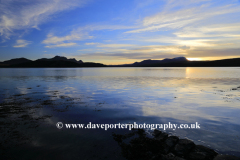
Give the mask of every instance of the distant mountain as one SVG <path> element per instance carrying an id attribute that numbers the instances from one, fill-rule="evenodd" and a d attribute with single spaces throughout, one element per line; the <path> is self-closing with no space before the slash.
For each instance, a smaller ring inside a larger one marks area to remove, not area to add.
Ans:
<path id="1" fill-rule="evenodd" d="M 187 62 L 188 60 L 184 57 L 175 57 L 177 58 L 173 58 L 171 59 L 167 58 L 163 60 L 151 60 L 151 59 L 140 61 L 142 62 L 136 62 L 131 65 L 134 66 L 145 66 L 159 64 L 170 63 L 183 62 Z"/>
<path id="2" fill-rule="evenodd" d="M 136 62 L 132 64 L 116 65 L 111 65 L 111 67 L 240 67 L 240 58 L 227 59 L 211 61 L 189 61 L 184 57 L 178 57 L 170 59 L 168 58 L 161 60 L 151 60 L 151 59 L 140 61 L 142 62 Z"/>
<path id="3" fill-rule="evenodd" d="M 81 60 L 78 61 L 74 58 L 67 59 L 66 57 L 56 56 L 54 57 L 49 59 L 45 58 L 39 59 L 37 60 L 46 61 L 69 61 L 81 64 L 82 63 L 84 62 Z"/>
<path id="4" fill-rule="evenodd" d="M 8 60 L 9 61 L 0 62 L 0 67 L 4 67 L 21 68 L 34 68 L 57 67 L 55 68 L 62 67 L 103 67 L 107 66 L 100 63 L 87 62 L 83 62 L 82 60 L 77 61 L 75 58 L 67 59 L 66 57 L 56 56 L 54 57 L 49 59 L 45 58 L 38 59 L 34 61 L 26 59 L 27 58 L 20 58 Z"/>
<path id="5" fill-rule="evenodd" d="M 5 66 L 9 65 L 13 65 L 22 63 L 31 62 L 31 60 L 24 58 L 15 58 L 17 59 L 13 59 L 2 62 L 0 62 L 0 65 L 7 65 Z"/>

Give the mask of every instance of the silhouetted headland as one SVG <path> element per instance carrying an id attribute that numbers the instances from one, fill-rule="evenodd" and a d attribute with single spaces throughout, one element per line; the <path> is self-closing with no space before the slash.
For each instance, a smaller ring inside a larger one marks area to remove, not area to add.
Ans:
<path id="1" fill-rule="evenodd" d="M 151 59 L 140 61 L 142 62 L 136 62 L 132 64 L 116 65 L 110 65 L 113 67 L 239 67 L 240 65 L 240 58 L 227 59 L 210 61 L 190 61 L 185 58 L 185 57 L 178 57 L 170 59 L 168 58 L 161 60 L 151 60 Z"/>
<path id="2" fill-rule="evenodd" d="M 81 60 L 77 61 L 75 58 L 69 59 L 68 59 L 65 57 L 55 56 L 55 57 L 48 59 L 46 58 L 38 59 L 34 61 L 24 58 L 19 58 L 8 60 L 9 61 L 0 62 L 0 67 L 13 68 L 60 68 L 77 67 L 105 67 L 106 65 L 100 63 L 88 62 L 84 62 Z"/>

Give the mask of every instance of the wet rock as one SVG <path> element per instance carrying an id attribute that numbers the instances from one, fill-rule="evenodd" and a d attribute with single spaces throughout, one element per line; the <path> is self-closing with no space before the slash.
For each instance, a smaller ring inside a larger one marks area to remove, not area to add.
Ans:
<path id="1" fill-rule="evenodd" d="M 156 140 L 163 141 L 167 139 L 168 138 L 168 134 L 166 133 L 155 129 L 153 133 L 154 136 Z"/>
<path id="2" fill-rule="evenodd" d="M 176 145 L 179 139 L 177 136 L 171 136 L 167 138 L 165 142 L 167 146 L 171 147 L 170 148 Z"/>
<path id="3" fill-rule="evenodd" d="M 186 156 L 193 148 L 194 146 L 195 148 L 195 144 L 190 140 L 186 139 L 179 139 L 178 143 L 175 145 L 174 149 L 174 153 L 178 156 Z"/>
<path id="4" fill-rule="evenodd" d="M 217 154 L 214 150 L 201 145 L 196 145 L 194 149 L 193 149 L 191 153 L 189 153 L 188 158 L 188 159 L 193 160 L 212 160 L 218 153 Z"/>
<path id="5" fill-rule="evenodd" d="M 140 136 L 145 136 L 145 132 L 144 129 L 137 129 L 137 134 Z"/>
<path id="6" fill-rule="evenodd" d="M 158 136 L 162 133 L 162 131 L 155 129 L 153 132 L 153 136 L 156 138 Z"/>
<path id="7" fill-rule="evenodd" d="M 178 157 L 171 153 L 170 153 L 166 155 L 162 155 L 161 160 L 185 160 L 185 159 Z"/>
<path id="8" fill-rule="evenodd" d="M 175 136 L 172 136 L 168 137 L 165 141 L 164 143 L 163 141 L 163 152 L 164 154 L 168 154 L 174 147 L 177 143 L 179 139 L 179 138 Z"/>
<path id="9" fill-rule="evenodd" d="M 117 141 L 121 148 L 123 157 L 129 160 L 141 159 L 142 160 L 240 160 L 240 158 L 233 156 L 224 155 L 220 155 L 212 149 L 206 147 L 201 145 L 195 145 L 191 140 L 185 139 L 179 139 L 178 137 L 174 136 L 167 137 L 165 141 L 161 141 L 157 140 L 157 137 L 160 137 L 165 133 L 155 129 L 153 134 L 156 138 L 151 138 L 147 137 L 144 130 L 140 129 L 134 129 L 132 133 L 124 135 L 113 134 L 114 141 Z"/>
<path id="10" fill-rule="evenodd" d="M 216 156 L 213 160 L 240 160 L 240 158 L 238 157 L 227 155 L 220 155 Z"/>
<path id="11" fill-rule="evenodd" d="M 201 152 L 191 152 L 188 157 L 189 160 L 213 160 L 208 157 L 207 156 L 207 155 Z"/>

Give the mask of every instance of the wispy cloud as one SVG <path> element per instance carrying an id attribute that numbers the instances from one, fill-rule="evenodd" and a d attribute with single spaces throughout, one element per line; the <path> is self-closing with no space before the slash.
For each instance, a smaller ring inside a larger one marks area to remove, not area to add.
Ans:
<path id="1" fill-rule="evenodd" d="M 110 48 L 119 48 L 132 47 L 136 46 L 137 45 L 129 44 L 99 44 L 101 45 L 97 45 L 97 47 L 101 47 Z"/>
<path id="2" fill-rule="evenodd" d="M 90 42 L 92 43 L 85 43 L 85 45 L 96 45 L 100 43 L 98 43 Z"/>
<path id="3" fill-rule="evenodd" d="M 86 57 L 95 57 L 103 58 L 112 59 L 113 57 L 123 59 L 150 59 L 148 58 L 155 59 L 160 59 L 170 57 L 182 56 L 186 55 L 187 51 L 190 48 L 186 46 L 171 46 L 155 45 L 141 46 L 137 45 L 117 44 L 103 44 L 96 46 L 98 48 L 90 49 L 83 49 L 78 51 L 81 51 L 81 56 Z"/>
<path id="4" fill-rule="evenodd" d="M 80 28 L 80 29 L 75 30 L 71 31 L 71 33 L 65 36 L 56 36 L 51 33 L 47 35 L 47 38 L 41 43 L 46 44 L 57 44 L 65 42 L 74 41 L 78 41 L 87 39 L 91 39 L 92 37 L 93 36 L 89 36 L 87 32 L 86 32 Z"/>
<path id="5" fill-rule="evenodd" d="M 61 0 L 26 0 L 22 1 L 16 0 L 2 0 L 0 4 L 0 33 L 3 38 L 10 38 L 10 36 L 15 34 L 15 31 L 20 30 L 24 30 L 28 29 L 33 28 L 39 29 L 39 25 L 51 19 L 51 16 L 57 13 L 62 11 L 74 9 L 74 8 L 83 6 L 87 1 L 88 0 L 67 0 L 69 1 Z"/>
<path id="6" fill-rule="evenodd" d="M 41 42 L 44 44 L 56 44 L 55 47 L 61 47 L 61 45 L 60 44 L 69 42 L 74 43 L 72 42 L 80 41 L 88 39 L 92 39 L 95 37 L 90 35 L 89 35 L 92 31 L 105 30 L 122 30 L 131 28 L 135 28 L 131 26 L 130 26 L 110 25 L 90 25 L 83 27 L 79 27 L 75 29 L 73 29 L 70 33 L 65 36 L 56 36 L 52 33 L 50 33 L 48 34 L 46 39 Z M 85 43 L 85 45 L 94 45 L 98 43 L 96 43 Z"/>
<path id="7" fill-rule="evenodd" d="M 225 5 L 218 5 L 209 0 L 202 0 L 198 1 L 194 0 L 189 1 L 175 0 L 171 0 L 166 3 L 166 5 L 162 11 L 152 16 L 145 17 L 142 22 L 142 26 L 141 26 L 137 29 L 132 30 L 125 32 L 128 33 L 134 33 L 149 32 L 149 31 L 153 32 L 161 30 L 172 29 L 177 29 L 190 25 L 198 24 L 202 22 L 206 21 L 213 17 L 234 13 L 240 13 L 240 6 L 238 5 L 231 4 Z M 202 3 L 200 2 L 205 2 L 203 1 L 209 1 L 209 3 L 200 4 Z M 191 5 L 195 3 L 201 3 L 198 5 L 200 6 L 193 5 Z M 176 10 L 176 7 L 181 8 Z"/>
<path id="8" fill-rule="evenodd" d="M 183 29 L 174 33 L 176 36 L 181 37 L 187 38 L 212 37 L 235 37 L 240 34 L 240 23 L 231 23 L 227 24 L 223 24 L 211 25 L 195 27 L 189 26 L 191 27 L 186 27 Z"/>
<path id="9" fill-rule="evenodd" d="M 32 43 L 30 41 L 22 40 L 24 39 L 20 39 L 18 40 L 17 40 L 15 45 L 12 47 L 17 48 L 21 48 L 25 47 L 30 44 Z"/>
<path id="10" fill-rule="evenodd" d="M 62 43 L 60 44 L 53 45 L 45 46 L 47 48 L 63 47 L 68 47 L 78 45 L 75 43 Z"/>

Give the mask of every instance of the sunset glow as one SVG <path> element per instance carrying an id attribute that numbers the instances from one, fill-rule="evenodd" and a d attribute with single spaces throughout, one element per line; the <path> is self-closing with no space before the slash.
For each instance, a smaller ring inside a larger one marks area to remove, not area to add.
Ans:
<path id="1" fill-rule="evenodd" d="M 201 61 L 203 59 L 199 58 L 186 58 L 190 61 Z"/>

